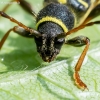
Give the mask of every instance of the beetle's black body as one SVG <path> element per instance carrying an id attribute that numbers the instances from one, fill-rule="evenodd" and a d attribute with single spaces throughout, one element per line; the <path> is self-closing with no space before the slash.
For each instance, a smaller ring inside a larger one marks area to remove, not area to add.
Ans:
<path id="1" fill-rule="evenodd" d="M 100 21 L 92 22 L 89 23 L 90 20 L 99 15 L 100 15 L 100 0 L 44 0 L 44 7 L 42 10 L 41 9 L 37 15 L 33 10 L 31 6 L 27 1 L 23 0 L 11 0 L 14 1 L 19 1 L 22 8 L 32 15 L 33 15 L 36 20 L 36 26 L 37 30 L 30 28 L 19 22 L 5 13 L 4 12 L 8 7 L 9 5 L 6 6 L 3 10 L 4 11 L 0 11 L 0 15 L 3 17 L 4 17 L 17 24 L 19 25 L 17 26 L 16 26 L 9 30 L 4 36 L 0 42 L 0 47 L 1 49 L 10 32 L 13 31 L 25 37 L 34 38 L 37 48 L 37 50 L 44 61 L 49 62 L 51 62 L 59 53 L 61 48 L 64 43 L 67 44 L 72 45 L 77 47 L 81 46 L 86 45 L 75 67 L 74 77 L 76 85 L 79 87 L 83 89 L 87 88 L 87 87 L 82 81 L 80 78 L 78 73 L 80 69 L 84 59 L 89 47 L 90 43 L 90 39 L 84 36 L 79 36 L 69 40 L 65 41 L 65 37 L 70 34 L 79 30 L 87 26 L 90 26 L 94 24 L 100 24 Z"/>
<path id="2" fill-rule="evenodd" d="M 35 38 L 36 43 L 38 51 L 41 55 L 44 61 L 48 61 L 48 62 L 52 61 L 59 52 L 62 45 L 65 41 L 65 39 L 63 38 L 59 39 L 57 38 L 57 34 L 65 33 L 64 32 L 64 31 L 61 26 L 60 26 L 56 23 L 47 21 L 43 23 L 42 23 L 39 25 L 37 30 L 42 34 L 44 34 L 42 39 L 41 37 L 39 38 Z M 59 19 L 67 26 L 68 30 L 72 29 L 74 25 L 74 18 L 73 14 L 69 11 L 69 8 L 64 5 L 57 3 L 50 3 L 50 4 L 45 7 L 45 8 L 40 11 L 37 17 L 37 22 L 43 18 L 45 18 L 47 16 L 53 17 L 57 19 Z M 45 41 L 44 43 L 42 42 Z M 44 41 L 43 39 L 44 37 Z"/>

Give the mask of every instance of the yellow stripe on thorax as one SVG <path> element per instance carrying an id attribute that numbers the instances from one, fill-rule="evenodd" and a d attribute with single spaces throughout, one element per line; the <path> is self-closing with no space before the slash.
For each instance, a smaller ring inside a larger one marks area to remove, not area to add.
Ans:
<path id="1" fill-rule="evenodd" d="M 68 2 L 65 0 L 58 0 L 59 3 L 64 4 Z"/>
<path id="2" fill-rule="evenodd" d="M 64 31 L 66 34 L 68 31 L 68 29 L 64 23 L 59 19 L 58 19 L 55 17 L 45 16 L 47 17 L 44 17 L 40 20 L 37 22 L 36 27 L 38 30 L 38 27 L 41 23 L 46 22 L 48 21 L 53 22 L 59 25 L 60 27 L 61 25 L 61 27 Z"/>
<path id="3" fill-rule="evenodd" d="M 78 0 L 81 4 L 85 6 L 85 8 L 88 8 L 89 4 L 88 6 L 88 2 L 87 4 L 84 0 Z"/>

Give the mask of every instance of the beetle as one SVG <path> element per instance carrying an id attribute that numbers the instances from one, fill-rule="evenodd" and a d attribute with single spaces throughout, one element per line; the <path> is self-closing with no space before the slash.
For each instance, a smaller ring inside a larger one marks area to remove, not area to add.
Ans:
<path id="1" fill-rule="evenodd" d="M 78 87 L 82 89 L 88 89 L 86 84 L 82 81 L 79 75 L 79 72 L 82 65 L 84 59 L 88 50 L 90 44 L 90 40 L 88 37 L 82 36 L 78 36 L 76 37 L 65 41 L 65 37 L 86 27 L 89 26 L 96 24 L 100 24 L 100 21 L 90 22 L 91 20 L 100 14 L 100 0 L 44 0 L 44 5 L 43 9 L 41 9 L 37 15 L 31 6 L 27 1 L 23 0 L 11 0 L 11 2 L 19 2 L 21 7 L 34 17 L 36 20 L 36 29 L 32 29 L 32 28 L 26 26 L 20 22 L 6 14 L 5 12 L 6 10 L 10 5 L 6 5 L 0 13 L 1 16 L 8 19 L 12 22 L 17 24 L 19 26 L 15 26 L 7 31 L 7 32 L 3 37 L 0 42 L 0 50 L 9 35 L 11 31 L 13 31 L 18 34 L 22 36 L 30 38 L 34 38 L 36 44 L 37 50 L 37 51 L 45 62 L 50 62 L 54 60 L 59 53 L 63 44 L 66 44 L 78 47 L 85 45 L 86 45 L 75 67 L 75 71 L 73 75 L 74 77 L 75 82 Z"/>

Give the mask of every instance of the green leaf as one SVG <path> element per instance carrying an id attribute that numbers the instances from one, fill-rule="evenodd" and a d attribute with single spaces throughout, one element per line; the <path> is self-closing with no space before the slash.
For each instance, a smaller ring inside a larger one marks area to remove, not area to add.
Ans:
<path id="1" fill-rule="evenodd" d="M 89 91 L 87 90 L 81 91 L 75 84 L 73 78 L 73 74 L 75 65 L 84 47 L 77 48 L 66 45 L 63 46 L 61 51 L 60 53 L 54 61 L 50 63 L 47 63 L 43 62 L 36 50 L 36 47 L 33 39 L 30 39 L 24 38 L 12 32 L 11 33 L 2 48 L 0 52 L 0 100 L 99 100 L 100 96 L 100 60 L 99 62 L 100 56 L 100 26 L 98 25 L 93 25 L 95 26 L 88 27 L 74 34 L 71 35 L 66 39 L 71 38 L 79 35 L 83 35 L 89 37 L 91 41 L 91 44 L 80 71 L 80 75 L 82 80 L 87 84 Z M 34 18 L 24 11 L 17 5 L 19 4 L 12 4 L 11 7 L 5 12 L 24 24 L 31 27 L 35 28 L 35 22 Z M 3 35 L 11 28 L 16 25 L 8 20 L 4 18 L 0 17 L 0 39 L 2 39 Z M 33 6 L 33 7 L 37 13 L 38 12 L 42 6 L 42 1 L 40 0 L 28 0 Z M 0 9 L 10 0 L 7 0 L 6 3 L 2 1 L 2 5 L 0 5 Z M 100 17 L 98 17 L 93 20 L 99 20 L 100 18 Z"/>

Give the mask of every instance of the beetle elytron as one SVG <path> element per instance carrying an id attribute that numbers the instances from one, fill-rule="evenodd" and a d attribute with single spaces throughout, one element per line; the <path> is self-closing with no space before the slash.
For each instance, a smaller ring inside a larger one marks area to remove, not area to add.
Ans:
<path id="1" fill-rule="evenodd" d="M 86 45 L 75 67 L 74 77 L 75 81 L 75 82 L 79 88 L 84 89 L 88 88 L 87 87 L 85 83 L 81 80 L 79 75 L 78 73 L 80 69 L 85 56 L 89 47 L 90 43 L 90 41 L 88 37 L 83 36 L 79 36 L 69 40 L 65 41 L 65 37 L 70 34 L 84 28 L 84 27 L 93 25 L 94 24 L 100 24 L 100 21 L 90 22 L 89 21 L 100 14 L 100 0 L 44 0 L 44 7 L 42 10 L 41 9 L 37 15 L 34 11 L 33 11 L 31 6 L 27 1 L 23 0 L 13 0 L 10 2 L 19 2 L 21 7 L 29 13 L 35 17 L 36 21 L 36 30 L 28 27 L 21 23 L 16 20 L 5 13 L 4 13 L 9 6 L 10 6 L 9 4 L 4 7 L 4 8 L 0 13 L 1 16 L 6 18 L 15 23 L 19 25 L 17 26 L 16 26 L 9 30 L 7 32 L 1 40 L 0 43 L 0 47 L 1 49 L 10 32 L 12 31 L 25 37 L 34 38 L 36 43 L 37 49 L 37 50 L 44 61 L 49 62 L 53 61 L 55 57 L 59 54 L 61 48 L 64 43 L 67 44 L 75 46 L 81 46 Z"/>

